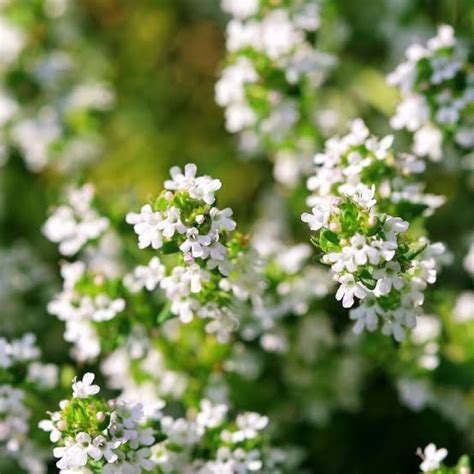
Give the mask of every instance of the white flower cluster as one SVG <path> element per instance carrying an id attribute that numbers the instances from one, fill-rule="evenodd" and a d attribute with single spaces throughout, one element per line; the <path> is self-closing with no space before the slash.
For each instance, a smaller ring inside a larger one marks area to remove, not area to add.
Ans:
<path id="1" fill-rule="evenodd" d="M 122 400 L 110 400 L 106 402 L 96 395 L 100 390 L 99 386 L 93 384 L 94 374 L 86 373 L 81 381 L 73 380 L 73 399 L 60 401 L 60 411 L 50 413 L 50 419 L 41 421 L 39 427 L 50 434 L 51 441 L 58 446 L 53 449 L 54 457 L 59 459 L 56 464 L 61 473 L 78 472 L 89 474 L 96 471 L 96 467 L 100 465 L 100 472 L 107 474 L 121 473 L 138 474 L 144 471 L 150 471 L 154 465 L 150 458 L 151 452 L 150 447 L 155 443 L 154 430 L 144 425 L 145 420 L 142 404 L 130 404 Z"/>
<path id="2" fill-rule="evenodd" d="M 39 361 L 41 353 L 36 344 L 36 338 L 31 332 L 18 339 L 10 341 L 0 336 L 0 453 L 5 447 L 6 451 L 3 455 L 16 459 L 28 472 L 39 473 L 46 472 L 45 459 L 38 451 L 35 443 L 29 440 L 31 417 L 41 395 L 47 390 L 56 386 L 58 379 L 58 368 L 52 364 L 45 364 Z M 23 462 L 24 456 L 29 456 L 29 463 Z"/>
<path id="3" fill-rule="evenodd" d="M 59 249 L 60 253 L 66 256 L 71 256 L 75 254 L 88 242 L 101 236 L 109 226 L 109 220 L 105 217 L 100 216 L 92 207 L 92 203 L 94 196 L 94 188 L 89 183 L 79 188 L 70 188 L 67 194 L 67 203 L 56 208 L 43 227 L 43 232 L 47 238 L 51 241 L 59 244 Z"/>
<path id="4" fill-rule="evenodd" d="M 96 69 L 88 70 L 88 65 L 99 64 L 101 60 L 85 62 L 85 56 L 98 53 L 89 50 L 80 58 L 71 40 L 75 35 L 70 33 L 75 30 L 78 16 L 72 2 L 62 2 L 63 8 L 51 10 L 51 0 L 40 0 L 34 14 L 29 5 L 21 2 L 9 2 L 0 4 L 0 70 L 2 78 L 0 82 L 0 134 L 6 139 L 0 150 L 0 164 L 7 162 L 11 148 L 19 149 L 28 169 L 34 172 L 39 172 L 52 163 L 62 171 L 68 171 L 95 158 L 101 148 L 100 136 L 92 127 L 76 126 L 74 116 L 110 110 L 114 102 L 114 95 L 109 86 L 96 78 Z M 16 88 L 7 80 L 9 71 L 21 71 L 37 88 L 35 98 L 24 97 L 21 88 Z M 39 29 L 44 31 L 39 47 L 27 47 L 32 43 L 37 43 L 38 37 L 33 33 Z"/>
<path id="5" fill-rule="evenodd" d="M 439 162 L 443 154 L 442 144 L 445 140 L 450 139 L 463 149 L 471 149 L 474 145 L 474 126 L 472 112 L 474 101 L 474 74 L 469 70 L 465 53 L 456 42 L 453 28 L 448 25 L 443 25 L 438 28 L 437 36 L 429 40 L 425 46 L 414 44 L 409 47 L 406 52 L 407 61 L 401 64 L 388 77 L 388 82 L 400 88 L 402 99 L 391 122 L 392 127 L 396 129 L 406 129 L 415 133 L 413 151 L 420 156 L 427 156 Z"/>
<path id="6" fill-rule="evenodd" d="M 211 332 L 217 332 L 224 340 L 235 323 L 226 307 L 230 292 L 240 299 L 247 299 L 260 290 L 256 283 L 255 258 L 248 250 L 244 237 L 232 232 L 237 228 L 230 208 L 221 210 L 214 206 L 216 192 L 221 186 L 221 182 L 208 176 L 196 176 L 197 169 L 195 165 L 187 164 L 182 172 L 179 167 L 173 167 L 170 172 L 172 179 L 165 182 L 165 190 L 157 200 L 154 208 L 149 204 L 142 207 L 140 213 L 128 213 L 126 221 L 133 226 L 138 238 L 139 248 L 144 249 L 148 247 L 159 250 L 164 254 L 171 253 L 178 254 L 178 263 L 169 271 L 155 255 L 146 266 L 139 266 L 123 280 L 130 291 L 138 291 L 144 287 L 151 292 L 159 285 L 170 301 L 170 311 L 186 324 L 196 315 L 213 320 L 206 328 Z"/>
<path id="7" fill-rule="evenodd" d="M 216 102 L 225 108 L 226 126 L 230 133 L 242 132 L 242 144 L 244 149 L 254 150 L 263 147 L 277 148 L 275 175 L 288 185 L 295 185 L 303 164 L 299 162 L 302 156 L 314 151 L 314 137 L 299 133 L 298 124 L 309 120 L 312 124 L 313 118 L 307 116 L 298 99 L 290 92 L 296 88 L 301 96 L 312 97 L 314 88 L 321 84 L 330 68 L 335 62 L 333 57 L 316 49 L 309 38 L 319 28 L 319 3 L 305 0 L 272 5 L 262 1 L 243 2 L 223 0 L 222 7 L 233 16 L 227 27 L 227 40 L 228 60 L 215 89 Z"/>
<path id="8" fill-rule="evenodd" d="M 440 244 L 431 245 L 426 238 L 419 238 L 417 242 L 410 242 L 407 233 L 409 225 L 400 215 L 412 218 L 433 209 L 442 202 L 439 198 L 423 195 L 421 185 L 415 181 L 413 175 L 424 170 L 423 163 L 408 155 L 395 157 L 390 149 L 393 139 L 390 135 L 380 140 L 371 135 L 361 120 L 353 121 L 351 133 L 342 138 L 327 140 L 325 152 L 315 156 L 316 174 L 308 179 L 308 189 L 314 193 L 307 201 L 312 207 L 312 214 L 304 213 L 301 220 L 308 223 L 311 230 L 319 232 L 317 244 L 323 252 L 322 262 L 330 266 L 335 279 L 340 285 L 335 297 L 347 308 L 352 308 L 357 297 L 361 304 L 350 312 L 350 318 L 356 320 L 354 331 L 359 333 L 366 329 L 374 332 L 382 318 L 384 334 L 392 334 L 398 342 L 404 338 L 404 327 L 414 327 L 424 299 L 423 290 L 436 280 L 436 256 L 442 253 L 445 248 Z"/>
<path id="9" fill-rule="evenodd" d="M 287 458 L 283 450 L 269 449 L 263 444 L 263 432 L 267 426 L 269 421 L 267 417 L 251 412 L 239 414 L 234 421 L 229 421 L 227 416 L 228 408 L 226 404 L 215 404 L 205 399 L 200 402 L 200 409 L 194 418 L 174 418 L 167 416 L 161 417 L 161 427 L 167 438 L 165 442 L 152 448 L 154 461 L 163 473 L 175 474 L 185 472 L 191 474 L 244 474 L 255 472 L 275 473 L 281 472 Z"/>
<path id="10" fill-rule="evenodd" d="M 87 360 L 95 358 L 100 352 L 100 341 L 92 323 L 109 321 L 125 309 L 126 304 L 123 298 L 111 298 L 101 287 L 102 279 L 98 278 L 94 289 L 98 289 L 98 293 L 91 295 L 77 288 L 77 284 L 86 274 L 86 264 L 80 260 L 73 263 L 63 262 L 61 266 L 61 274 L 63 278 L 63 288 L 48 305 L 48 312 L 56 316 L 67 324 L 64 336 L 65 340 L 74 344 L 73 355 L 79 360 Z"/>

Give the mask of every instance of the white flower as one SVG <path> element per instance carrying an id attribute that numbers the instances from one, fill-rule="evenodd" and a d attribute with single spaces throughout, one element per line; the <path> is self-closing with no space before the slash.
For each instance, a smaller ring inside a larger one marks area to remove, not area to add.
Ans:
<path id="1" fill-rule="evenodd" d="M 397 107 L 395 116 L 393 116 L 390 122 L 391 126 L 395 129 L 400 129 L 405 128 L 411 131 L 416 131 L 429 120 L 429 107 L 424 97 L 416 94 L 405 98 Z"/>
<path id="2" fill-rule="evenodd" d="M 365 265 L 368 261 L 372 264 L 378 264 L 380 260 L 379 253 L 377 249 L 367 244 L 366 238 L 359 234 L 355 234 L 350 240 L 354 257 L 354 260 L 357 265 Z"/>
<path id="3" fill-rule="evenodd" d="M 150 261 L 147 266 L 137 266 L 134 271 L 134 277 L 136 278 L 137 282 L 139 288 L 145 287 L 149 291 L 153 291 L 156 287 L 162 280 L 165 276 L 165 267 L 161 263 L 160 259 L 155 256 Z"/>
<path id="4" fill-rule="evenodd" d="M 259 415 L 258 413 L 252 412 L 246 412 L 238 415 L 236 419 L 236 423 L 239 429 L 241 436 L 241 440 L 252 439 L 258 436 L 258 432 L 264 429 L 268 425 L 269 421 L 268 417 Z"/>
<path id="5" fill-rule="evenodd" d="M 87 452 L 90 457 L 97 461 L 103 458 L 109 463 L 114 463 L 118 459 L 118 455 L 112 449 L 116 449 L 121 443 L 117 440 L 111 442 L 107 440 L 104 436 L 100 435 L 95 437 Z"/>
<path id="6" fill-rule="evenodd" d="M 373 184 L 370 188 L 360 182 L 353 190 L 348 188 L 346 194 L 350 196 L 356 203 L 365 208 L 368 209 L 372 208 L 377 202 L 374 197 L 375 193 L 375 187 Z"/>
<path id="7" fill-rule="evenodd" d="M 56 464 L 57 467 L 62 470 L 80 467 L 87 465 L 88 453 L 91 441 L 90 435 L 84 432 L 82 432 L 76 435 L 75 441 L 70 440 L 65 447 L 60 447 L 54 448 L 53 453 L 55 457 L 60 459 Z"/>
<path id="8" fill-rule="evenodd" d="M 5 93 L 0 89 L 0 127 L 3 127 L 14 115 L 18 110 L 18 105 L 10 96 Z"/>
<path id="9" fill-rule="evenodd" d="M 226 208 L 222 210 L 215 208 L 211 208 L 210 215 L 212 222 L 211 226 L 211 230 L 215 230 L 219 231 L 222 228 L 226 230 L 231 231 L 235 230 L 236 226 L 236 222 L 232 218 L 233 212 L 231 208 Z"/>
<path id="10" fill-rule="evenodd" d="M 350 311 L 350 318 L 356 321 L 353 328 L 353 332 L 356 334 L 360 334 L 365 328 L 370 332 L 374 332 L 378 325 L 378 315 L 383 312 L 380 307 L 371 299 L 367 299 L 367 301 L 363 301 L 358 307 Z"/>
<path id="11" fill-rule="evenodd" d="M 221 77 L 216 85 L 215 94 L 216 102 L 222 106 L 228 106 L 232 104 L 241 104 L 245 103 L 245 85 L 253 83 L 258 80 L 258 75 L 255 70 L 253 65 L 249 59 L 244 57 L 239 57 L 235 63 L 226 67 L 223 71 Z"/>
<path id="12" fill-rule="evenodd" d="M 380 269 L 375 269 L 373 273 L 374 278 L 378 280 L 374 290 L 374 294 L 378 296 L 387 295 L 391 290 L 393 286 L 396 290 L 400 290 L 404 285 L 404 279 L 400 275 L 401 269 L 400 265 L 396 262 L 388 262 Z"/>
<path id="13" fill-rule="evenodd" d="M 388 216 L 384 224 L 384 230 L 387 240 L 393 242 L 397 242 L 396 234 L 406 232 L 409 226 L 409 223 L 398 217 L 394 217 Z"/>
<path id="14" fill-rule="evenodd" d="M 301 32 L 297 30 L 289 18 L 288 11 L 283 9 L 278 9 L 272 11 L 264 17 L 261 26 L 261 38 L 262 46 L 267 55 L 272 59 L 276 59 L 287 53 L 300 43 L 305 40 Z"/>
<path id="15" fill-rule="evenodd" d="M 303 213 L 301 217 L 302 221 L 308 224 L 311 230 L 316 231 L 327 225 L 330 217 L 330 209 L 320 206 L 312 208 L 312 214 L 307 213 Z"/>
<path id="16" fill-rule="evenodd" d="M 169 239 L 173 237 L 176 231 L 177 233 L 182 234 L 186 232 L 186 226 L 180 221 L 181 210 L 171 205 L 166 211 L 166 219 L 161 220 L 158 225 L 158 227 L 162 232 L 163 236 Z"/>
<path id="17" fill-rule="evenodd" d="M 454 29 L 449 25 L 444 24 L 439 26 L 437 32 L 437 36 L 427 41 L 427 45 L 429 49 L 433 51 L 438 49 L 445 48 L 449 48 L 454 46 L 456 42 L 454 35 Z"/>
<path id="18" fill-rule="evenodd" d="M 94 188 L 90 185 L 85 185 L 80 188 L 73 188 L 68 191 L 68 205 L 62 205 L 55 209 L 44 225 L 42 230 L 46 237 L 53 242 L 59 243 L 59 251 L 64 255 L 70 256 L 76 253 L 90 240 L 96 239 L 102 235 L 109 226 L 109 219 L 102 217 L 91 207 L 92 200 L 94 195 Z"/>
<path id="19" fill-rule="evenodd" d="M 2 39 L 0 43 L 0 68 L 4 65 L 8 65 L 14 61 L 21 52 L 24 46 L 25 41 L 24 34 L 21 30 L 1 16 L 0 18 L 0 36 Z"/>
<path id="20" fill-rule="evenodd" d="M 228 410 L 227 406 L 223 404 L 219 404 L 215 405 L 208 400 L 206 399 L 200 401 L 200 411 L 196 417 L 196 421 L 200 429 L 203 431 L 207 428 L 215 428 L 221 425 L 224 421 Z"/>
<path id="21" fill-rule="evenodd" d="M 162 214 L 159 212 L 154 212 L 150 204 L 142 206 L 140 213 L 129 213 L 126 217 L 126 222 L 133 225 L 135 233 L 139 236 L 139 248 L 143 249 L 149 246 L 155 249 L 159 249 L 163 245 L 162 234 L 160 230 L 160 226 L 162 221 Z"/>
<path id="22" fill-rule="evenodd" d="M 165 188 L 171 190 L 187 192 L 192 199 L 201 200 L 208 204 L 213 204 L 215 200 L 214 193 L 222 187 L 220 180 L 211 178 L 207 176 L 196 177 L 197 167 L 193 164 L 187 164 L 184 169 L 184 174 L 178 166 L 171 167 L 170 173 L 172 180 L 165 181 Z"/>
<path id="23" fill-rule="evenodd" d="M 61 413 L 57 412 L 52 414 L 52 420 L 41 420 L 38 425 L 39 428 L 46 432 L 50 432 L 50 440 L 53 444 L 60 440 L 62 436 L 61 432 L 57 428 L 55 422 L 57 423 L 60 419 L 60 414 Z"/>
<path id="24" fill-rule="evenodd" d="M 427 124 L 417 130 L 414 136 L 414 141 L 413 150 L 416 155 L 421 156 L 428 156 L 434 161 L 439 161 L 442 157 L 442 134 L 440 130 L 431 124 Z"/>
<path id="25" fill-rule="evenodd" d="M 461 323 L 470 321 L 474 319 L 474 291 L 464 291 L 457 298 L 453 312 L 454 314 L 454 318 L 457 322 L 461 322 Z"/>
<path id="26" fill-rule="evenodd" d="M 446 449 L 444 448 L 437 449 L 433 443 L 429 443 L 426 447 L 421 455 L 423 460 L 420 466 L 421 472 L 428 472 L 439 468 L 441 463 L 446 457 L 448 453 Z"/>
<path id="27" fill-rule="evenodd" d="M 212 241 L 211 235 L 200 235 L 198 228 L 193 227 L 186 230 L 186 240 L 181 244 L 180 249 L 183 253 L 189 253 L 195 258 L 205 258 L 209 255 L 209 251 L 206 247 L 210 245 Z"/>
<path id="28" fill-rule="evenodd" d="M 89 373 L 84 374 L 82 381 L 77 381 L 76 376 L 73 380 L 72 386 L 73 390 L 73 398 L 86 398 L 92 395 L 98 394 L 101 388 L 97 385 L 93 385 L 92 383 L 95 377 L 94 373 L 87 372 Z"/>
<path id="29" fill-rule="evenodd" d="M 338 278 L 338 281 L 340 284 L 336 294 L 336 298 L 338 301 L 342 300 L 342 304 L 344 308 L 349 308 L 353 306 L 354 302 L 354 297 L 361 299 L 365 297 L 367 293 L 366 289 L 360 283 L 356 282 L 352 274 L 348 273 Z"/>

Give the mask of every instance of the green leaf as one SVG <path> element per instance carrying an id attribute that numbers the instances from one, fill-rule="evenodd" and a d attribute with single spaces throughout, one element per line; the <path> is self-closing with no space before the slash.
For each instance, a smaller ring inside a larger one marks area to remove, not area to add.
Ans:
<path id="1" fill-rule="evenodd" d="M 160 249 L 163 254 L 171 254 L 176 253 L 179 251 L 179 247 L 176 241 L 170 241 L 170 242 L 163 243 L 165 244 Z"/>
<path id="2" fill-rule="evenodd" d="M 319 246 L 323 251 L 327 253 L 332 251 L 339 250 L 339 240 L 337 234 L 327 229 L 323 229 L 320 233 L 319 240 Z"/>
<path id="3" fill-rule="evenodd" d="M 409 261 L 413 260 L 413 259 L 426 249 L 428 244 L 425 242 L 415 242 L 408 245 L 408 250 L 404 255 L 404 257 Z"/>
<path id="4" fill-rule="evenodd" d="M 367 269 L 363 269 L 359 274 L 359 278 L 362 283 L 369 289 L 372 290 L 375 288 L 377 281 Z"/>
<path id="5" fill-rule="evenodd" d="M 163 197 L 158 197 L 155 201 L 154 206 L 153 206 L 155 211 L 160 211 L 162 212 L 166 210 L 168 206 L 168 201 Z"/>
<path id="6" fill-rule="evenodd" d="M 347 202 L 342 205 L 341 222 L 342 229 L 346 232 L 352 232 L 357 229 L 358 225 L 358 219 L 359 213 L 355 205 L 351 202 Z"/>
<path id="7" fill-rule="evenodd" d="M 160 325 L 169 320 L 175 317 L 176 317 L 171 311 L 171 302 L 167 302 L 166 304 L 158 315 L 157 318 L 157 323 Z"/>

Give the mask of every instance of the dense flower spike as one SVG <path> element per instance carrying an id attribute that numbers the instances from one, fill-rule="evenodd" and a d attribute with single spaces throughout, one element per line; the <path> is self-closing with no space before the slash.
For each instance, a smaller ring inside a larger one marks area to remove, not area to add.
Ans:
<path id="1" fill-rule="evenodd" d="M 130 404 L 121 400 L 105 400 L 98 395 L 100 387 L 92 384 L 95 375 L 87 372 L 81 381 L 73 380 L 73 399 L 60 401 L 60 410 L 50 414 L 50 419 L 40 421 L 40 428 L 50 433 L 50 439 L 56 446 L 53 451 L 60 472 L 89 472 L 114 473 L 120 472 L 139 473 L 153 469 L 153 463 L 150 459 L 151 452 L 149 447 L 155 443 L 155 429 L 147 424 L 141 404 Z"/>
<path id="2" fill-rule="evenodd" d="M 424 170 L 423 163 L 408 155 L 394 156 L 391 150 L 392 136 L 379 140 L 371 135 L 361 120 L 353 121 L 351 133 L 340 139 L 332 139 L 327 142 L 325 152 L 315 156 L 316 174 L 308 179 L 308 189 L 314 193 L 307 201 L 312 207 L 312 214 L 304 213 L 301 219 L 308 223 L 311 230 L 319 232 L 313 242 L 323 251 L 322 262 L 330 266 L 335 279 L 339 284 L 336 296 L 345 308 L 351 308 L 358 299 L 360 305 L 351 311 L 350 318 L 356 320 L 354 331 L 359 333 L 366 329 L 373 332 L 382 320 L 382 331 L 400 341 L 404 338 L 404 327 L 414 328 L 424 300 L 423 290 L 436 280 L 436 256 L 443 252 L 442 244 L 430 244 L 425 237 L 413 238 L 408 232 L 409 224 L 405 219 L 413 219 L 432 210 L 442 202 L 440 198 L 422 194 L 422 187 L 416 180 L 416 174 Z"/>
<path id="3" fill-rule="evenodd" d="M 6 162 L 18 149 L 29 171 L 39 172 L 51 165 L 62 171 L 70 171 L 96 158 L 102 149 L 99 115 L 109 110 L 114 104 L 114 93 L 104 81 L 102 67 L 97 67 L 103 60 L 98 52 L 82 41 L 75 37 L 76 22 L 79 15 L 72 2 L 53 2 L 49 0 L 39 0 L 33 9 L 27 2 L 0 2 L 0 34 L 2 41 L 0 48 L 0 133 L 5 141 L 0 148 L 0 164 Z M 22 75 L 22 80 L 18 85 L 11 77 Z M 83 50 L 83 55 L 78 55 L 78 50 Z M 39 29 L 45 35 L 37 35 Z M 28 82 L 29 87 L 21 87 Z"/>
<path id="4" fill-rule="evenodd" d="M 453 142 L 462 149 L 467 151 L 474 146 L 474 75 L 467 62 L 467 53 L 456 41 L 453 28 L 448 25 L 443 25 L 438 28 L 437 36 L 429 40 L 425 46 L 418 44 L 411 45 L 406 52 L 407 61 L 399 65 L 395 71 L 388 76 L 388 82 L 400 88 L 402 100 L 397 107 L 397 111 L 391 122 L 393 129 L 406 129 L 415 133 L 413 151 L 419 156 L 427 156 L 436 161 L 442 160 L 443 152 L 443 144 Z"/>
<path id="5" fill-rule="evenodd" d="M 153 204 L 145 204 L 139 213 L 128 213 L 126 222 L 133 224 L 140 250 L 148 247 L 159 250 L 161 257 L 171 253 L 176 256 L 173 267 L 169 270 L 156 255 L 150 261 L 148 265 L 137 267 L 132 274 L 126 276 L 124 282 L 131 291 L 137 291 L 144 287 L 151 292 L 159 285 L 169 299 L 171 313 L 179 317 L 182 322 L 188 323 L 196 316 L 213 320 L 207 326 L 209 331 L 218 333 L 219 337 L 225 340 L 236 323 L 229 306 L 233 297 L 243 300 L 259 297 L 260 285 L 256 282 L 259 278 L 255 258 L 244 236 L 235 232 L 236 224 L 232 217 L 232 210 L 228 208 L 222 210 L 215 206 L 215 193 L 221 186 L 221 182 L 208 176 L 196 176 L 197 170 L 195 165 L 189 164 L 182 170 L 174 166 L 170 172 L 172 179 L 165 182 L 165 189 Z"/>
<path id="6" fill-rule="evenodd" d="M 256 151 L 263 148 L 276 154 L 275 178 L 287 185 L 294 186 L 297 182 L 300 174 L 308 164 L 308 159 L 314 151 L 317 138 L 314 134 L 314 89 L 320 85 L 335 62 L 334 57 L 315 48 L 312 39 L 320 24 L 320 6 L 318 2 L 304 0 L 284 3 L 259 0 L 243 2 L 222 0 L 223 9 L 233 16 L 227 27 L 227 40 L 228 58 L 227 63 L 216 86 L 216 102 L 225 108 L 226 126 L 230 133 L 241 132 L 242 148 Z"/>

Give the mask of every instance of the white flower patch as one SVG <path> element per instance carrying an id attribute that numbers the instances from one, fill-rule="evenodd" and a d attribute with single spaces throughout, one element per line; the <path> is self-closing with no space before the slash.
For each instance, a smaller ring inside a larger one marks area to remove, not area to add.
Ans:
<path id="1" fill-rule="evenodd" d="M 92 207 L 92 202 L 94 195 L 94 190 L 92 185 L 84 185 L 83 187 L 70 189 L 67 195 L 67 203 L 56 208 L 43 226 L 43 232 L 48 239 L 55 243 L 59 243 L 59 249 L 60 253 L 67 256 L 71 256 L 77 253 L 86 243 L 99 237 L 105 232 L 109 225 L 109 220 L 105 217 L 100 216 Z"/>

